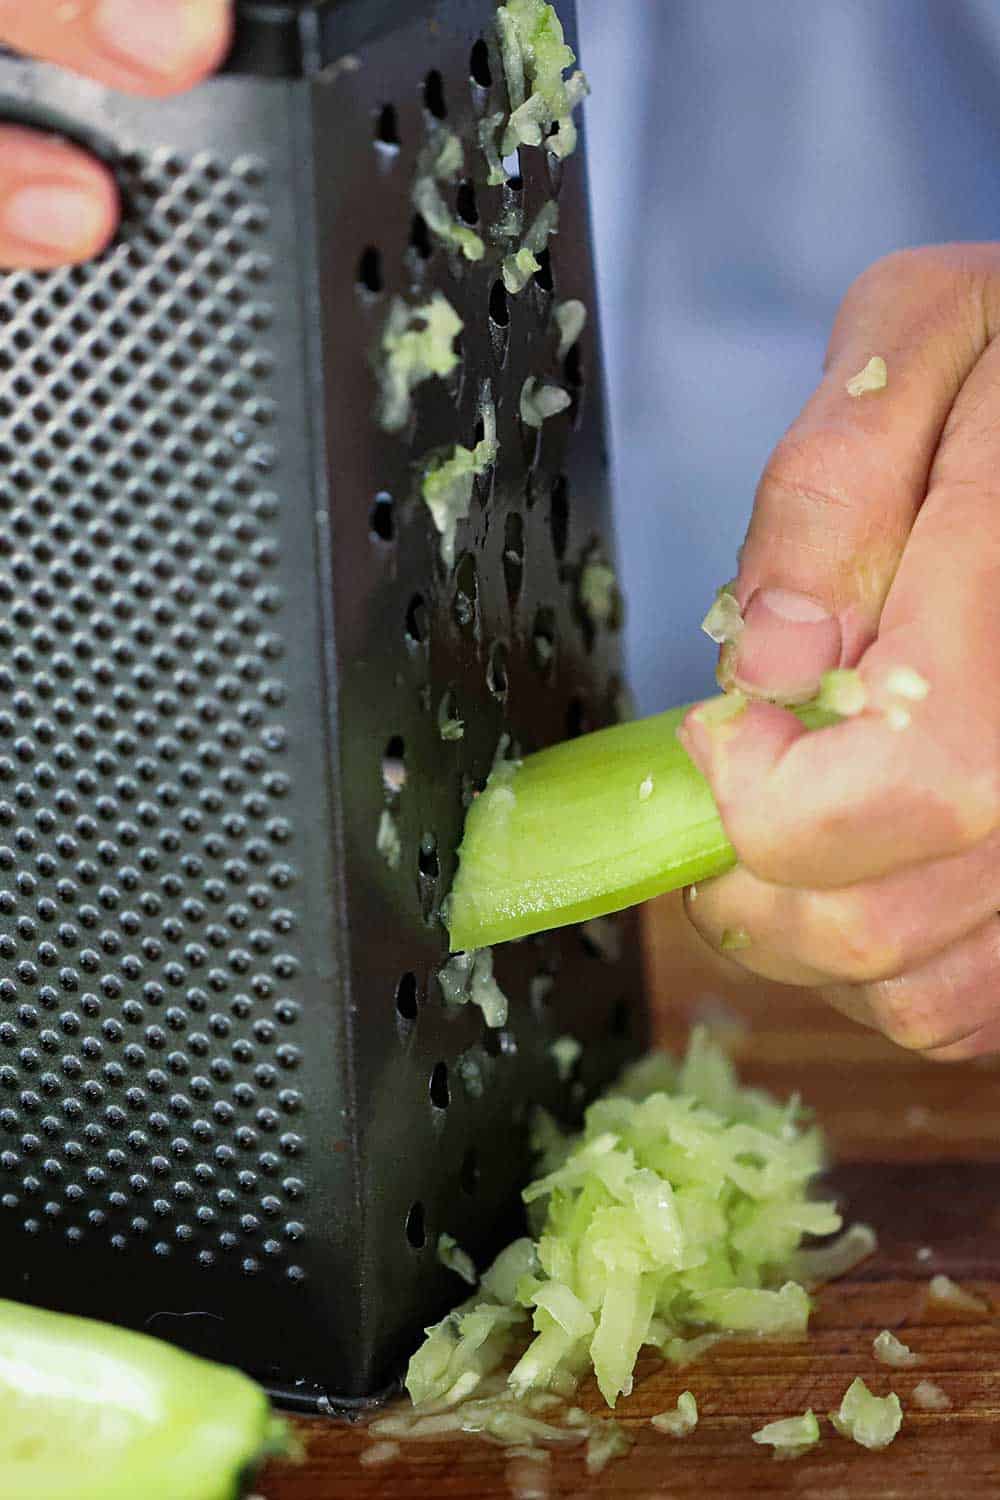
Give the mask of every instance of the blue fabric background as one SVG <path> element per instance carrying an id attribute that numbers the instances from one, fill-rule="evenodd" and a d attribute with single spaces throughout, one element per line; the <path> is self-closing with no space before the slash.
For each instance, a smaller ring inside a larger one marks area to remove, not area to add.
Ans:
<path id="1" fill-rule="evenodd" d="M 933 241 L 1000 239 L 1000 3 L 996 0 L 579 0 L 582 62 L 594 88 L 586 112 L 615 464 L 619 554 L 629 611 L 627 641 L 633 686 L 643 713 L 711 690 L 715 650 L 697 627 L 716 587 L 732 575 L 762 464 L 818 378 L 828 328 L 847 285 L 866 265 L 891 249 Z"/>

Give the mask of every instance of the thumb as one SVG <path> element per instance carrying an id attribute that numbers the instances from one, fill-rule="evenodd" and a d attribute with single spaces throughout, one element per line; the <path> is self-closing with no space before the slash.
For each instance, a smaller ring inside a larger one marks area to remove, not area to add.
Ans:
<path id="1" fill-rule="evenodd" d="M 934 455 L 959 389 L 1000 324 L 1000 245 L 963 245 L 899 252 L 872 266 L 851 288 L 838 315 L 829 346 L 823 381 L 772 455 L 760 483 L 736 581 L 728 586 L 743 614 L 742 630 L 709 631 L 724 640 L 718 671 L 720 685 L 789 704 L 812 697 L 825 670 L 855 664 L 877 633 L 880 614 L 916 515 L 925 496 Z M 853 396 L 846 387 L 875 355 L 886 362 L 886 387 Z"/>

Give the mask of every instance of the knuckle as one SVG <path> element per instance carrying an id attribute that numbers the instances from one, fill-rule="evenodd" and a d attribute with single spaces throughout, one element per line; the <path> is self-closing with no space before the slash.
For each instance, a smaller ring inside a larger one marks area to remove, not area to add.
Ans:
<path id="1" fill-rule="evenodd" d="M 819 430 L 793 430 L 783 437 L 773 451 L 764 471 L 760 488 L 771 502 L 784 508 L 814 514 L 819 518 L 835 517 L 853 508 L 852 492 L 843 485 L 843 442 L 838 436 Z"/>
<path id="2" fill-rule="evenodd" d="M 887 916 L 873 897 L 850 893 L 838 893 L 830 896 L 818 894 L 811 896 L 808 912 L 808 943 L 816 964 L 838 980 L 858 984 L 884 980 L 899 972 L 905 964 L 905 951 Z"/>

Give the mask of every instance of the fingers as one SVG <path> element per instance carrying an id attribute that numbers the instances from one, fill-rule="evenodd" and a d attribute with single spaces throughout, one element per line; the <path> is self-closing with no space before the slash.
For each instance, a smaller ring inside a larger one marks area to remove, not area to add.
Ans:
<path id="1" fill-rule="evenodd" d="M 0 42 L 27 54 L 55 62 L 120 90 L 161 97 L 189 88 L 220 65 L 230 44 L 232 18 L 230 0 L 0 0 Z"/>
<path id="2" fill-rule="evenodd" d="M 860 986 L 833 986 L 820 992 L 834 1006 L 876 1028 L 898 1044 L 938 1061 L 961 1061 L 1000 1050 L 1000 917 L 994 916 L 941 953 L 896 978 Z"/>
<path id="3" fill-rule="evenodd" d="M 912 864 L 962 853 L 990 836 L 1000 824 L 1000 685 L 995 666 L 995 643 L 1000 637 L 1000 429 L 990 419 L 986 392 L 1000 389 L 1000 346 L 991 346 L 958 398 L 934 466 L 930 490 L 911 535 L 883 612 L 880 638 L 865 654 L 858 669 L 868 697 L 864 712 L 831 728 L 807 733 L 792 714 L 771 704 L 750 703 L 742 713 L 716 723 L 694 711 L 685 718 L 681 738 L 711 784 L 723 821 L 742 863 L 764 880 L 810 888 L 836 888 L 888 874 Z"/>
<path id="4" fill-rule="evenodd" d="M 697 887 L 697 899 L 686 902 L 690 920 L 707 943 L 753 973 L 783 982 L 816 987 L 835 981 L 862 984 L 909 972 L 989 920 L 1000 907 L 1000 835 L 996 835 L 971 853 L 838 891 L 813 891 L 770 885 L 743 868 Z"/>
<path id="5" fill-rule="evenodd" d="M 857 281 L 845 300 L 832 334 L 824 380 L 775 452 L 760 483 L 734 591 L 744 612 L 745 627 L 738 642 L 723 648 L 719 682 L 777 700 L 795 703 L 811 696 L 823 671 L 839 665 L 853 665 L 876 634 L 880 613 L 916 514 L 924 498 L 935 452 L 957 394 L 1000 320 L 1000 250 L 994 246 L 958 246 L 900 253 L 876 264 Z M 846 384 L 875 354 L 883 357 L 889 370 L 887 388 L 854 398 Z"/>
<path id="6" fill-rule="evenodd" d="M 113 233 L 118 219 L 118 195 L 111 173 L 84 152 L 52 137 L 16 127 L 0 127 L 0 268 L 45 269 L 86 260 L 102 251 Z"/>

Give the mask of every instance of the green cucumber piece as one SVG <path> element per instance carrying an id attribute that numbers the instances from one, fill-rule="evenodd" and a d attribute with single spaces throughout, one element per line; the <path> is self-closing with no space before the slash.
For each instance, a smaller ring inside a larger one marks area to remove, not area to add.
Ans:
<path id="1" fill-rule="evenodd" d="M 152 1337 L 92 1321 L 0 1300 L 0 1493 L 4 1500 L 239 1500 L 265 1457 L 285 1450 L 284 1425 L 273 1416 L 266 1394 L 238 1371 L 194 1357 Z"/>
<path id="2" fill-rule="evenodd" d="M 518 763 L 500 762 L 467 814 L 458 870 L 445 913 L 452 951 L 476 949 L 618 911 L 665 892 L 723 873 L 737 862 L 708 786 L 675 734 L 690 705 L 593 733 L 540 751 Z M 836 713 L 809 705 L 795 711 L 810 729 L 838 722 Z"/>

